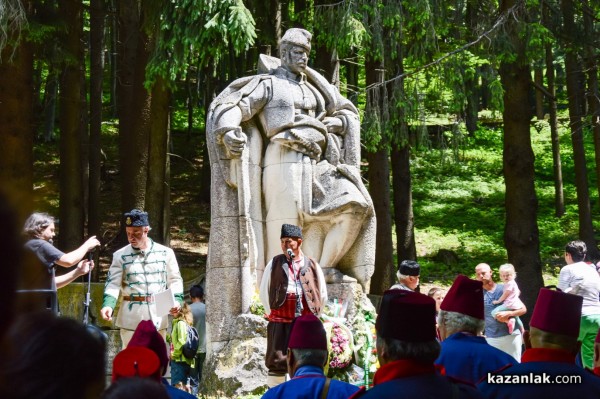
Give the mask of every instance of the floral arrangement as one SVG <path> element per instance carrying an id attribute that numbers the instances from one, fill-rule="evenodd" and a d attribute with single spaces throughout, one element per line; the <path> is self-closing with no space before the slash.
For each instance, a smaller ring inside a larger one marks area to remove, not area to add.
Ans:
<path id="1" fill-rule="evenodd" d="M 368 297 L 360 295 L 354 303 L 356 310 L 351 321 L 344 318 L 347 305 L 336 300 L 329 301 L 324 310 L 323 314 L 324 324 L 329 342 L 328 347 L 330 355 L 326 371 L 327 376 L 358 385 L 370 385 L 374 374 L 378 367 L 375 345 L 375 326 L 376 312 Z"/>
<path id="2" fill-rule="evenodd" d="M 259 296 L 259 294 L 256 290 L 251 299 L 250 308 L 250 313 L 256 315 L 263 317 L 267 317 L 265 308 L 264 307 L 261 302 Z"/>
<path id="3" fill-rule="evenodd" d="M 327 334 L 329 338 L 328 346 L 329 354 L 329 360 L 328 364 L 331 369 L 345 369 L 353 360 L 354 351 L 353 350 L 353 337 L 351 331 L 346 326 L 335 321 L 329 321 L 324 323 Z"/>

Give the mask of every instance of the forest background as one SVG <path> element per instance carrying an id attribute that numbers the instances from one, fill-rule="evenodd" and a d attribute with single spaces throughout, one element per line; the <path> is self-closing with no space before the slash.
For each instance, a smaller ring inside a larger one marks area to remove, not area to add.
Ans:
<path id="1" fill-rule="evenodd" d="M 85 236 L 98 235 L 104 243 L 93 279 L 101 282 L 113 250 L 124 243 L 119 215 L 135 207 L 149 211 L 153 238 L 174 247 L 188 280 L 204 272 L 210 221 L 210 173 L 203 128 L 206 109 L 212 98 L 234 79 L 255 73 L 259 53 L 277 55 L 277 41 L 288 27 L 303 27 L 314 33 L 311 66 L 321 72 L 360 108 L 362 120 L 363 170 L 377 213 L 376 269 L 370 291 L 379 295 L 392 284 L 398 260 L 417 259 L 423 266 L 423 283 L 448 284 L 457 273 L 472 275 L 475 264 L 488 261 L 494 268 L 507 261 L 515 265 L 526 305 L 532 309 L 540 287 L 555 282 L 566 241 L 579 238 L 588 244 L 590 260 L 598 260 L 597 236 L 600 188 L 600 97 L 598 93 L 598 57 L 600 5 L 594 0 L 527 1 L 421 0 L 404 1 L 358 0 L 201 0 L 0 0 L 0 127 L 3 155 L 0 159 L 0 185 L 22 220 L 33 210 L 47 211 L 59 217 L 58 247 L 68 251 L 80 244 Z"/>

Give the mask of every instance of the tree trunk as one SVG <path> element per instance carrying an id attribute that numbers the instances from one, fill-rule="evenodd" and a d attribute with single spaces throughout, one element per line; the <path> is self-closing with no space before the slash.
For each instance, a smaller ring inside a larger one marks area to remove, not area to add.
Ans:
<path id="1" fill-rule="evenodd" d="M 110 7 L 110 11 L 108 14 L 108 27 L 107 31 L 109 43 L 109 51 L 107 59 L 109 64 L 110 78 L 109 87 L 110 85 L 110 114 L 113 118 L 119 116 L 118 83 L 119 74 L 118 71 L 118 67 L 120 59 L 118 55 L 120 48 L 118 44 L 119 32 L 119 12 L 116 0 L 109 0 Z"/>
<path id="2" fill-rule="evenodd" d="M 544 120 L 544 106 L 543 108 L 544 100 L 544 94 L 539 90 L 535 90 L 535 102 L 536 116 L 537 120 Z M 534 67 L 534 80 L 538 87 L 543 87 L 543 71 L 541 67 Z"/>
<path id="3" fill-rule="evenodd" d="M 149 148 L 148 182 L 146 192 L 146 208 L 153 227 L 150 233 L 153 239 L 166 245 L 169 245 L 170 184 L 168 148 L 169 138 L 169 113 L 170 93 L 163 78 L 158 78 L 154 86 L 152 92 L 150 143 Z"/>
<path id="4" fill-rule="evenodd" d="M 124 59 L 120 64 L 122 73 L 125 73 L 125 81 L 131 82 L 131 91 L 124 90 L 125 97 L 119 94 L 120 111 L 120 136 L 122 140 L 121 157 L 122 185 L 122 210 L 127 211 L 133 208 L 145 209 L 150 135 L 151 97 L 144 86 L 145 78 L 145 71 L 154 41 L 142 30 L 143 18 L 138 15 L 137 1 L 132 3 L 128 2 L 120 2 L 122 14 L 121 23 L 127 22 L 131 25 L 126 28 L 121 27 L 121 31 L 126 31 L 138 40 L 135 45 L 129 42 L 123 45 Z M 140 11 L 145 12 L 145 7 Z M 122 122 L 124 117 L 127 122 Z"/>
<path id="5" fill-rule="evenodd" d="M 103 103 L 102 105 L 104 58 L 104 21 L 105 15 L 104 6 L 104 0 L 90 0 L 90 127 L 89 150 L 89 178 L 88 223 L 88 235 L 94 235 L 101 236 L 100 186 L 101 182 L 101 128 Z M 94 268 L 92 273 L 93 281 L 98 281 L 99 272 L 100 268 Z"/>
<path id="6" fill-rule="evenodd" d="M 140 150 L 136 144 L 140 144 L 145 150 L 148 140 L 137 143 L 133 130 L 136 112 L 133 101 L 136 59 L 140 27 L 140 17 L 138 13 L 137 0 L 124 0 L 117 2 L 119 21 L 117 56 L 117 99 L 119 122 L 119 153 L 122 191 L 121 196 L 121 209 L 124 213 L 137 206 L 144 205 L 136 201 L 136 197 L 132 192 L 131 184 L 140 185 L 133 181 L 137 167 L 136 161 L 141 157 Z M 144 181 L 146 176 L 146 170 L 143 171 Z M 145 180 L 143 190 L 145 194 Z"/>
<path id="7" fill-rule="evenodd" d="M 588 106 L 588 111 L 590 116 L 593 132 L 595 153 L 596 175 L 600 177 L 600 95 L 598 87 L 598 72 L 597 57 L 595 53 L 595 49 L 592 44 L 588 42 L 584 47 L 585 57 L 585 65 L 587 73 L 587 80 L 588 86 L 587 90 Z M 583 0 L 584 11 L 583 16 L 585 36 L 590 41 L 592 37 L 597 37 L 597 33 L 594 28 L 594 22 L 591 14 L 585 11 L 590 9 L 588 0 Z M 600 178 L 597 178 L 596 181 L 599 200 L 600 200 Z"/>
<path id="8" fill-rule="evenodd" d="M 60 128 L 61 132 L 60 145 L 60 164 L 59 175 L 60 198 L 59 209 L 60 231 L 59 238 L 60 246 L 67 251 L 80 245 L 83 239 L 84 215 L 83 206 L 83 178 L 81 166 L 82 138 L 81 123 L 83 115 L 81 104 L 83 56 L 82 40 L 83 26 L 83 21 L 82 17 L 83 9 L 81 1 L 76 2 L 61 0 L 59 4 L 59 10 L 64 20 L 65 26 L 69 27 L 68 31 L 64 40 L 66 50 L 70 56 L 78 62 L 64 63 L 60 86 Z"/>
<path id="9" fill-rule="evenodd" d="M 56 116 L 56 100 L 58 92 L 58 81 L 59 79 L 58 72 L 50 65 L 45 85 L 43 106 L 44 110 L 44 130 L 43 135 L 45 143 L 54 140 L 54 132 Z"/>
<path id="10" fill-rule="evenodd" d="M 28 94 L 33 92 L 33 60 L 31 44 L 23 39 L 17 48 L 9 46 L 4 47 L 1 52 L 0 73 L 0 132 L 3 154 L 0 158 L 0 192 L 7 196 L 10 204 L 17 213 L 18 220 L 23 221 L 32 210 L 33 188 L 33 143 L 34 139 L 33 118 L 33 97 Z M 23 7 L 28 7 L 29 3 L 24 1 Z"/>
<path id="11" fill-rule="evenodd" d="M 534 181 L 534 155 L 531 144 L 529 121 L 531 117 L 529 100 L 529 92 L 531 85 L 531 76 L 525 52 L 524 43 L 520 40 L 518 28 L 514 20 L 510 19 L 506 27 L 509 38 L 516 53 L 516 60 L 502 63 L 500 69 L 500 76 L 504 91 L 504 108 L 503 115 L 504 131 L 503 168 L 505 180 L 505 193 L 506 221 L 504 239 L 509 262 L 513 264 L 518 274 L 519 284 L 529 288 L 522 292 L 523 301 L 529 309 L 533 309 L 539 288 L 543 287 L 543 283 L 539 250 L 539 233 L 537 223 L 537 200 Z M 513 6 L 516 0 L 502 2 L 501 13 Z"/>
<path id="12" fill-rule="evenodd" d="M 383 141 L 375 152 L 367 152 L 369 191 L 371 195 L 377 220 L 376 239 L 375 270 L 371 280 L 370 293 L 380 295 L 394 283 L 393 243 L 391 232 L 392 226 L 390 211 L 391 207 L 390 200 L 390 183 L 389 178 L 390 174 L 388 157 L 387 142 Z M 382 81 L 380 61 L 367 60 L 365 64 L 366 74 L 366 87 Z M 367 96 L 374 96 L 374 91 L 379 90 L 383 92 L 380 87 L 367 92 Z"/>
<path id="13" fill-rule="evenodd" d="M 417 260 L 414 232 L 414 219 L 412 201 L 412 191 L 410 161 L 410 146 L 407 141 L 403 146 L 394 145 L 391 152 L 392 176 L 394 208 L 394 215 L 396 238 L 397 257 L 399 261 L 404 260 Z"/>
<path id="14" fill-rule="evenodd" d="M 565 208 L 563 183 L 560 148 L 560 143 L 558 131 L 557 105 L 556 94 L 555 77 L 554 58 L 551 44 L 547 44 L 545 48 L 545 60 L 546 70 L 547 90 L 552 96 L 549 100 L 549 122 L 551 134 L 552 151 L 553 161 L 553 169 L 555 193 L 555 216 L 562 217 L 565 212 Z M 549 20 L 549 14 L 550 10 L 545 6 L 542 11 L 543 24 Z"/>
<path id="15" fill-rule="evenodd" d="M 598 252 L 592 222 L 584 144 L 583 137 L 584 93 L 580 90 L 584 77 L 582 71 L 582 66 L 578 59 L 578 55 L 574 47 L 568 44 L 565 48 L 565 63 L 567 92 L 569 100 L 569 114 L 575 173 L 579 220 L 579 238 L 586 243 L 588 250 L 588 259 L 598 259 Z M 573 40 L 575 36 L 576 28 L 574 16 L 573 2 L 569 0 L 561 0 L 561 7 L 563 15 L 565 33 L 568 39 Z"/>

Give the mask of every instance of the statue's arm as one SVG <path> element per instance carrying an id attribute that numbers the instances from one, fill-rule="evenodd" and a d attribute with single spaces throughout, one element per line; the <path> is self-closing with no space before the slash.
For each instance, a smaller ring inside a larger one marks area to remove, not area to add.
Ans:
<path id="1" fill-rule="evenodd" d="M 239 158 L 247 142 L 247 138 L 246 134 L 242 132 L 240 127 L 241 123 L 249 120 L 262 110 L 271 97 L 270 80 L 264 80 L 248 94 L 242 96 L 236 104 L 222 104 L 214 111 L 218 113 L 213 130 L 215 138 L 217 144 L 223 145 L 228 158 Z"/>

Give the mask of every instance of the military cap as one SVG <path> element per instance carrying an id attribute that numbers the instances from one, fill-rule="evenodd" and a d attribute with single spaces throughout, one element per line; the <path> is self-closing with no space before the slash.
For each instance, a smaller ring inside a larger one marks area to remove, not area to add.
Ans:
<path id="1" fill-rule="evenodd" d="M 304 29 L 298 28 L 289 28 L 285 33 L 281 39 L 280 44 L 291 44 L 302 47 L 308 51 L 312 50 L 311 49 L 311 42 L 312 34 Z"/>
<path id="2" fill-rule="evenodd" d="M 148 217 L 148 213 L 137 209 L 134 209 L 124 214 L 125 218 L 125 227 L 136 227 L 149 226 Z"/>

